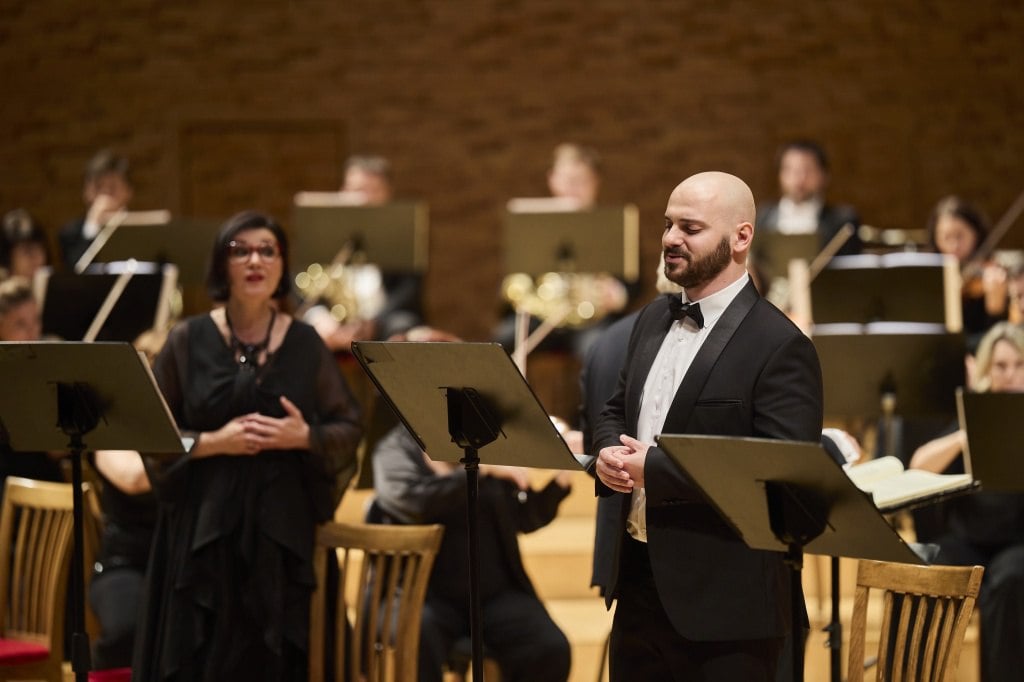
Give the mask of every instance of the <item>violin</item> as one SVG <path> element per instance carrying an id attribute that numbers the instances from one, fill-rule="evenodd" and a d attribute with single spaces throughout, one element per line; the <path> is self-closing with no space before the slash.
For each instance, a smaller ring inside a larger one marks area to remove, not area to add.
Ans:
<path id="1" fill-rule="evenodd" d="M 1005 309 L 1008 294 L 1007 287 L 1007 272 L 1005 266 L 995 261 L 992 257 L 997 246 L 1024 211 L 1024 191 L 1022 191 L 982 242 L 975 250 L 971 257 L 964 262 L 961 268 L 962 298 L 972 300 L 985 299 L 986 310 L 995 314 L 1001 314 Z"/>

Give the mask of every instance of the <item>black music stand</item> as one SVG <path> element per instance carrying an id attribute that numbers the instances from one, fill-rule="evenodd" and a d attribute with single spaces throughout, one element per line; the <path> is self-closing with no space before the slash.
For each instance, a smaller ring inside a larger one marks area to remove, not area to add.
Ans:
<path id="1" fill-rule="evenodd" d="M 931 416 L 953 415 L 955 411 L 955 389 L 964 384 L 965 374 L 964 362 L 965 344 L 962 334 L 944 332 L 941 328 L 916 326 L 912 324 L 893 323 L 862 326 L 853 325 L 863 333 L 823 333 L 829 331 L 816 325 L 813 340 L 822 368 L 824 383 L 824 412 L 827 418 L 844 418 L 883 414 Z M 852 331 L 843 324 L 841 331 Z M 882 454 L 893 454 L 890 449 Z"/>
<path id="2" fill-rule="evenodd" d="M 757 232 L 751 248 L 754 262 L 763 275 L 766 283 L 770 283 L 777 278 L 787 278 L 789 274 L 789 263 L 793 260 L 803 260 L 810 263 L 820 251 L 820 237 L 817 232 L 806 234 L 787 234 L 775 231 L 762 230 Z"/>
<path id="3" fill-rule="evenodd" d="M 421 202 L 395 202 L 379 206 L 339 205 L 328 200 L 304 199 L 294 206 L 294 228 L 291 243 L 291 262 L 304 269 L 312 263 L 363 262 L 376 265 L 383 273 L 421 273 L 426 271 L 428 263 L 428 206 Z"/>
<path id="4" fill-rule="evenodd" d="M 505 211 L 502 236 L 504 273 L 523 273 L 536 276 L 551 272 L 604 273 L 621 277 L 627 281 L 635 281 L 639 275 L 639 225 L 638 210 L 635 205 L 597 207 L 583 210 L 512 210 L 524 200 L 513 200 L 508 203 L 512 208 Z"/>
<path id="5" fill-rule="evenodd" d="M 967 472 L 980 482 L 984 490 L 990 492 L 1024 492 L 1024 471 L 1019 462 L 1020 445 L 1024 440 L 1024 393 L 968 393 L 960 391 L 957 396 L 961 428 L 966 430 L 968 442 L 964 452 L 964 465 Z"/>
<path id="6" fill-rule="evenodd" d="M 169 410 L 144 359 L 127 343 L 89 343 L 52 342 L 48 343 L 0 343 L 0 376 L 4 377 L 4 391 L 0 391 L 0 436 L 12 451 L 69 451 L 72 463 L 74 542 L 72 563 L 73 623 L 71 658 L 76 681 L 85 682 L 90 665 L 89 640 L 84 628 L 84 608 L 83 523 L 81 455 L 87 449 L 86 436 L 89 450 L 108 449 L 138 450 L 157 455 L 182 454 L 186 449 Z"/>
<path id="7" fill-rule="evenodd" d="M 941 254 L 906 252 L 896 252 L 883 255 L 868 254 L 834 257 L 811 283 L 812 315 L 815 323 L 869 323 L 879 321 L 920 322 L 944 324 L 950 332 L 962 331 L 959 267 L 954 259 Z"/>
<path id="8" fill-rule="evenodd" d="M 658 443 L 703 492 L 706 498 L 745 543 L 753 549 L 783 552 L 792 569 L 793 621 L 791 637 L 793 649 L 794 679 L 803 680 L 803 644 L 801 636 L 799 586 L 803 552 L 894 562 L 922 564 L 927 562 L 898 535 L 875 506 L 870 497 L 852 484 L 840 465 L 817 444 L 764 439 L 712 436 L 663 434 L 657 438 Z M 839 671 L 833 666 L 833 677 Z"/>
<path id="9" fill-rule="evenodd" d="M 421 448 L 434 460 L 463 463 L 467 476 L 467 513 L 469 542 L 472 661 L 473 680 L 483 680 L 482 625 L 478 568 L 479 529 L 477 516 L 478 468 L 481 463 L 579 471 L 582 467 L 569 450 L 537 398 L 506 352 L 498 344 L 472 343 L 355 342 L 352 352 Z"/>
<path id="10" fill-rule="evenodd" d="M 107 263 L 132 259 L 140 261 L 177 265 L 179 281 L 184 285 L 198 285 L 204 283 L 208 253 L 218 229 L 218 222 L 194 218 L 172 218 L 167 211 L 154 211 L 137 214 L 129 213 L 123 222 L 113 222 L 103 229 L 76 265 L 75 272 L 81 273 L 94 263 Z M 136 215 L 140 216 L 140 220 L 133 219 Z"/>
<path id="11" fill-rule="evenodd" d="M 129 262 L 95 263 L 84 274 L 54 273 L 47 267 L 37 273 L 34 284 L 37 299 L 41 301 L 42 333 L 68 340 L 133 341 L 142 333 L 151 328 L 164 329 L 170 317 L 170 304 L 177 282 L 177 266 Z"/>

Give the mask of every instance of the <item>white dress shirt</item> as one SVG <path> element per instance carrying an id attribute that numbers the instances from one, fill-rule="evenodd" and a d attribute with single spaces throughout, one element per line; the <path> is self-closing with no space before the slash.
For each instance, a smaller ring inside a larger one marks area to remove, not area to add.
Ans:
<path id="1" fill-rule="evenodd" d="M 778 207 L 778 215 L 776 227 L 778 231 L 784 234 L 811 234 L 817 231 L 819 222 L 819 216 L 823 206 L 823 201 L 819 198 L 813 198 L 803 202 L 797 203 L 783 196 L 780 200 Z"/>
<path id="2" fill-rule="evenodd" d="M 723 289 L 698 301 L 704 320 L 704 328 L 698 329 L 694 321 L 689 317 L 673 322 L 661 346 L 645 381 L 638 418 L 636 439 L 653 446 L 655 436 L 661 433 L 669 409 L 679 387 L 695 356 L 720 317 L 749 280 L 749 275 L 745 273 L 740 278 Z M 633 538 L 643 542 L 647 542 L 646 519 L 646 496 L 644 487 L 633 490 L 631 509 L 627 521 L 627 530 Z M 685 292 L 681 294 L 683 302 L 688 302 Z"/>

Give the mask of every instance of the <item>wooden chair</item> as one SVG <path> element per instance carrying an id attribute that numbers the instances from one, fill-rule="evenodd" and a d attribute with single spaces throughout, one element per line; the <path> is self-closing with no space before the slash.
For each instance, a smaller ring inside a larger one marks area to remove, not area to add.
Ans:
<path id="1" fill-rule="evenodd" d="M 310 682 L 323 682 L 326 630 L 328 561 L 337 561 L 341 578 L 337 593 L 333 657 L 334 679 L 365 680 L 369 682 L 415 682 L 417 675 L 417 663 L 422 611 L 430 572 L 442 538 L 443 526 L 396 526 L 376 524 L 327 523 L 318 528 L 314 558 L 317 586 L 312 603 L 310 633 Z"/>
<path id="2" fill-rule="evenodd" d="M 6 481 L 0 520 L 0 680 L 29 679 L 61 680 L 64 648 L 64 630 L 68 577 L 73 538 L 72 485 L 44 482 L 10 476 Z"/>
<path id="3" fill-rule="evenodd" d="M 883 607 L 877 664 L 877 680 L 891 680 L 895 682 L 942 682 L 955 679 L 962 644 L 980 587 L 984 570 L 981 566 L 968 567 L 922 566 L 861 560 L 858 564 L 857 581 L 851 631 L 848 682 L 862 682 L 864 678 L 865 642 L 869 591 L 873 588 L 883 591 Z"/>

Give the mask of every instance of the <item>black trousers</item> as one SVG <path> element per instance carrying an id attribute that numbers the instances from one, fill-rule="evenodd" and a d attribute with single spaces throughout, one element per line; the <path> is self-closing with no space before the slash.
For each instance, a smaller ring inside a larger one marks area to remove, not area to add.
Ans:
<path id="1" fill-rule="evenodd" d="M 144 573 L 131 567 L 109 568 L 93 576 L 89 591 L 90 604 L 101 626 L 101 635 L 94 643 L 92 655 L 92 668 L 96 670 L 131 666 L 139 604 L 144 582 Z"/>
<path id="2" fill-rule="evenodd" d="M 496 660 L 500 667 L 502 680 L 508 682 L 566 682 L 570 671 L 571 653 L 569 642 L 537 598 L 518 590 L 508 590 L 483 601 L 483 643 L 488 657 Z M 469 612 L 465 607 L 427 597 L 423 613 L 419 657 L 419 682 L 441 682 L 442 668 L 457 640 L 470 635 Z"/>
<path id="3" fill-rule="evenodd" d="M 980 547 L 955 536 L 946 536 L 939 541 L 941 549 L 935 563 L 966 566 L 981 565 L 986 568 L 977 604 L 980 620 L 981 679 L 984 682 L 1020 681 L 1024 665 L 1024 544 L 995 547 Z"/>
<path id="4" fill-rule="evenodd" d="M 691 641 L 679 635 L 672 625 L 663 607 L 655 585 L 646 545 L 629 538 L 624 542 L 610 646 L 610 677 L 613 682 L 635 682 L 648 681 L 723 682 L 737 680 L 748 682 L 771 682 L 775 679 L 784 638 L 728 641 Z"/>

